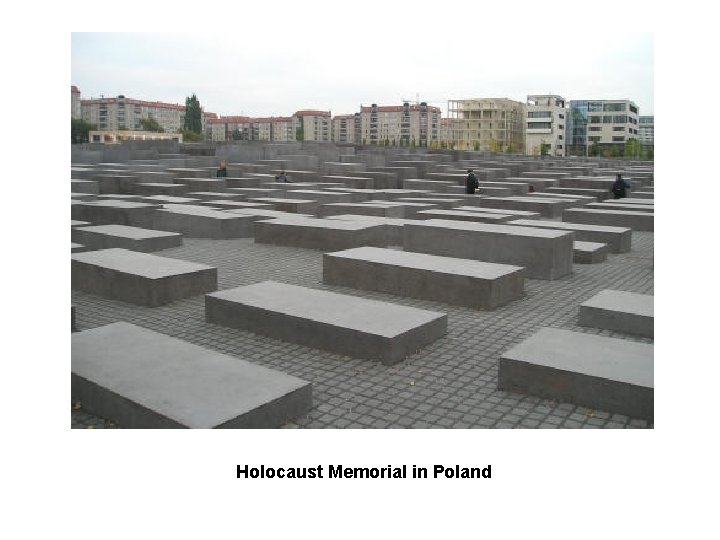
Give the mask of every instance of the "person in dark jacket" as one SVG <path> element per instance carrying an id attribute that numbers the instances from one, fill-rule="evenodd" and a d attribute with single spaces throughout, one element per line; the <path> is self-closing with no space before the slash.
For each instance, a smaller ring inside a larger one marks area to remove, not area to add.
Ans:
<path id="1" fill-rule="evenodd" d="M 216 177 L 221 178 L 223 178 L 227 177 L 227 172 L 226 163 L 224 160 L 220 160 L 220 165 L 216 173 Z"/>
<path id="2" fill-rule="evenodd" d="M 623 179 L 621 174 L 618 173 L 610 191 L 613 193 L 614 199 L 619 199 L 627 197 L 627 190 L 631 188 L 631 185 L 627 181 Z"/>
<path id="3" fill-rule="evenodd" d="M 275 175 L 275 180 L 276 182 L 285 183 L 289 182 L 286 175 L 284 170 L 281 170 L 279 175 Z"/>
<path id="4" fill-rule="evenodd" d="M 474 174 L 472 169 L 468 169 L 468 174 L 466 178 L 466 194 L 475 194 L 475 190 L 479 188 L 479 184 L 478 180 Z"/>

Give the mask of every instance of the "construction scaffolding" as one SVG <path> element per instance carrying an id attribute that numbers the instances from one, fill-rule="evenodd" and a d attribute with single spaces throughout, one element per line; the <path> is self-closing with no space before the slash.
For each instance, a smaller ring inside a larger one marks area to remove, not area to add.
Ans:
<path id="1" fill-rule="evenodd" d="M 502 98 L 475 98 L 477 99 L 448 100 L 448 116 L 450 120 L 449 135 L 449 143 L 453 148 L 461 150 L 481 150 L 493 152 L 524 152 L 525 144 L 525 125 L 526 107 L 524 103 Z"/>

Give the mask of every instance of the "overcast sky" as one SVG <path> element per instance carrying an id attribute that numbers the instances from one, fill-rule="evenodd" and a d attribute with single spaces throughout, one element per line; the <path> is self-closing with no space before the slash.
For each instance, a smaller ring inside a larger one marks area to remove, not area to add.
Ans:
<path id="1" fill-rule="evenodd" d="M 195 92 L 205 110 L 223 115 L 286 116 L 305 108 L 329 110 L 335 115 L 358 112 L 360 104 L 400 104 L 403 99 L 426 101 L 446 111 L 447 100 L 480 97 L 504 97 L 525 102 L 527 94 L 552 93 L 571 99 L 634 99 L 643 115 L 654 114 L 653 63 L 653 34 L 605 32 L 591 39 L 585 32 L 547 31 L 546 23 L 492 34 L 445 25 L 435 25 L 431 31 L 422 28 L 428 17 L 407 16 L 406 23 L 374 26 L 371 19 L 311 25 L 301 24 L 275 32 L 270 26 L 246 24 L 220 32 L 193 34 L 143 33 L 73 33 L 71 41 L 71 83 L 79 87 L 83 98 L 123 95 L 139 99 L 184 103 L 185 97 Z"/>

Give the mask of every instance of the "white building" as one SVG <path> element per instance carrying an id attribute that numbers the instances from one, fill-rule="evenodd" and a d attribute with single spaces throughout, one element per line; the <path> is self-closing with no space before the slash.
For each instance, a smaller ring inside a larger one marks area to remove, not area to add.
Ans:
<path id="1" fill-rule="evenodd" d="M 441 113 L 439 107 L 429 106 L 424 102 L 417 105 L 411 105 L 406 101 L 402 106 L 380 106 L 373 104 L 369 107 L 361 107 L 360 118 L 361 130 L 361 141 L 355 141 L 363 144 L 431 147 L 435 141 L 439 141 Z"/>
<path id="2" fill-rule="evenodd" d="M 525 128 L 525 141 L 526 147 L 525 151 L 527 155 L 540 155 L 565 156 L 566 147 L 565 134 L 565 127 L 568 111 L 565 98 L 555 95 L 527 95 L 527 110 Z"/>
<path id="3" fill-rule="evenodd" d="M 654 146 L 654 116 L 640 116 L 638 126 L 638 138 L 639 142 L 643 145 L 650 146 Z"/>
<path id="4" fill-rule="evenodd" d="M 74 84 L 71 88 L 71 119 L 82 119 L 81 102 L 81 95 L 79 90 Z"/>

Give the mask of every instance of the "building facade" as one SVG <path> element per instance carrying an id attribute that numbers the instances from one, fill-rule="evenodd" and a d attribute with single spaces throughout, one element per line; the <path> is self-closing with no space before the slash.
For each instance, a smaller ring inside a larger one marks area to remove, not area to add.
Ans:
<path id="1" fill-rule="evenodd" d="M 71 88 L 71 119 L 82 119 L 81 100 L 81 95 L 79 90 L 76 86 L 72 85 Z"/>
<path id="2" fill-rule="evenodd" d="M 507 152 L 512 153 L 525 152 L 526 104 L 504 98 L 475 98 L 477 99 L 448 100 L 448 112 L 450 120 L 449 144 L 458 150 L 482 150 L 494 152 Z"/>
<path id="3" fill-rule="evenodd" d="M 354 113 L 356 114 L 339 115 L 332 118 L 332 141 L 340 143 L 356 143 L 355 134 L 355 124 L 357 120 L 359 123 L 359 113 Z"/>
<path id="4" fill-rule="evenodd" d="M 137 100 L 120 95 L 116 97 L 84 100 L 80 101 L 82 118 L 88 122 L 95 125 L 98 131 L 142 131 L 140 120 L 146 118 L 153 118 L 167 133 L 176 133 L 184 126 L 185 105 Z M 206 122 L 207 118 L 217 117 L 214 113 L 204 112 L 201 120 L 203 133 L 207 133 Z"/>
<path id="5" fill-rule="evenodd" d="M 429 106 L 424 102 L 413 106 L 406 102 L 401 106 L 379 106 L 375 103 L 368 107 L 361 107 L 360 118 L 360 142 L 363 144 L 431 147 L 440 137 L 441 110 L 437 107 Z"/>
<path id="6" fill-rule="evenodd" d="M 294 119 L 296 132 L 294 138 L 289 140 L 297 140 L 326 142 L 331 142 L 332 138 L 332 130 L 331 111 L 304 110 L 295 112 L 293 116 Z"/>
<path id="7" fill-rule="evenodd" d="M 90 130 L 88 136 L 91 143 L 111 144 L 120 143 L 129 140 L 172 140 L 182 143 L 183 139 L 182 134 L 176 133 L 161 133 L 146 131 L 123 130 L 119 131 L 115 130 Z"/>
<path id="8" fill-rule="evenodd" d="M 565 98 L 555 95 L 529 95 L 526 102 L 527 108 L 525 127 L 525 154 L 530 155 L 539 155 L 564 156 L 566 147 L 565 136 L 565 127 L 568 111 Z"/>
<path id="9" fill-rule="evenodd" d="M 638 139 L 639 110 L 636 104 L 630 100 L 571 100 L 566 128 L 567 150 L 567 155 L 584 156 L 593 154 L 596 149 L 608 150 L 612 148 L 619 153 L 629 139 Z"/>
<path id="10" fill-rule="evenodd" d="M 640 143 L 645 146 L 654 146 L 654 116 L 640 116 L 638 126 L 638 138 Z"/>

